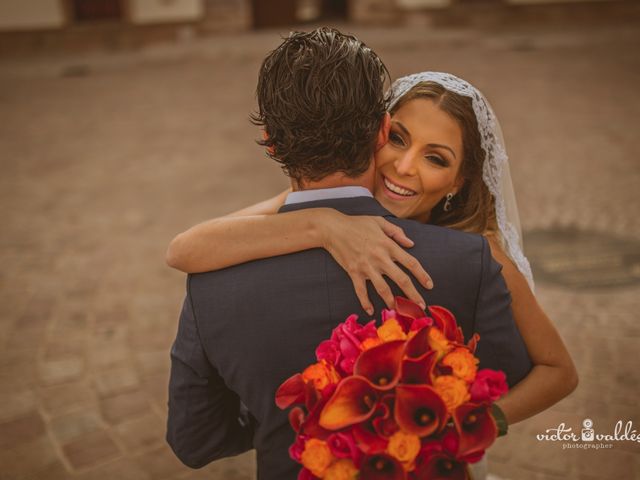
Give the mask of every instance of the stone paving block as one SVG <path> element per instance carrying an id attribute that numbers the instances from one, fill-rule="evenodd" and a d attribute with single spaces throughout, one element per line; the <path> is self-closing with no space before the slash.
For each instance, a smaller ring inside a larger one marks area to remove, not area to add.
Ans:
<path id="1" fill-rule="evenodd" d="M 144 389 L 147 393 L 148 397 L 152 403 L 158 406 L 162 411 L 166 411 L 168 402 L 168 396 L 169 374 L 168 370 L 163 373 L 145 377 L 143 378 L 142 383 Z"/>
<path id="2" fill-rule="evenodd" d="M 93 346 L 100 346 L 117 345 L 126 344 L 131 326 L 124 323 L 118 323 L 111 321 L 100 320 L 99 314 L 92 329 L 91 342 Z"/>
<path id="3" fill-rule="evenodd" d="M 43 359 L 38 362 L 38 372 L 40 380 L 43 385 L 50 385 L 64 383 L 77 380 L 81 378 L 85 372 L 85 359 L 81 356 L 73 355 L 75 356 L 65 356 L 60 358 L 50 359 Z"/>
<path id="4" fill-rule="evenodd" d="M 567 476 L 571 468 L 570 455 L 563 455 L 562 448 L 557 442 L 541 442 L 538 444 L 529 444 L 526 455 L 517 462 L 519 466 L 526 470 L 543 474 L 547 474 L 559 476 Z"/>
<path id="5" fill-rule="evenodd" d="M 73 468 L 78 470 L 93 467 L 118 457 L 121 453 L 115 443 L 107 433 L 103 430 L 99 430 L 87 433 L 63 445 L 62 449 L 66 458 Z"/>
<path id="6" fill-rule="evenodd" d="M 220 460 L 212 463 L 204 468 L 206 472 L 210 474 L 212 478 L 227 478 L 227 474 L 231 478 L 239 480 L 253 480 L 257 477 L 256 472 L 256 454 L 255 450 L 251 450 L 240 455 Z"/>
<path id="7" fill-rule="evenodd" d="M 62 462 L 57 461 L 32 474 L 25 478 L 25 480 L 71 480 L 75 478 L 71 472 L 69 472 Z"/>
<path id="8" fill-rule="evenodd" d="M 77 307 L 74 309 L 68 305 L 59 306 L 55 313 L 54 320 L 51 326 L 51 335 L 73 335 L 79 332 L 84 334 L 90 325 L 90 320 L 88 312 L 83 311 L 81 306 Z"/>
<path id="9" fill-rule="evenodd" d="M 0 423 L 0 449 L 4 449 L 8 448 L 35 440 L 45 433 L 45 425 L 39 413 L 35 411 L 24 417 L 17 418 L 8 422 Z"/>
<path id="10" fill-rule="evenodd" d="M 151 348 L 159 350 L 163 349 L 168 351 L 173 341 L 174 337 L 172 337 L 170 332 L 157 329 L 157 323 L 150 322 L 150 327 L 147 329 L 137 329 L 132 331 L 131 334 L 130 340 L 132 348 L 136 350 L 149 349 Z"/>
<path id="11" fill-rule="evenodd" d="M 155 480 L 163 480 L 182 472 L 188 471 L 190 469 L 181 463 L 170 449 L 168 445 L 163 446 L 148 452 L 132 457 L 137 466 Z"/>
<path id="12" fill-rule="evenodd" d="M 99 401 L 102 413 L 107 422 L 111 424 L 117 424 L 129 418 L 139 415 L 148 411 L 150 407 L 149 398 L 143 391 L 135 390 L 108 397 L 103 398 Z"/>
<path id="13" fill-rule="evenodd" d="M 10 448 L 0 449 L 0 480 L 16 480 L 31 476 L 49 467 L 58 462 L 57 454 L 46 435 L 41 435 L 37 439 L 27 443 L 23 443 Z"/>
<path id="14" fill-rule="evenodd" d="M 612 450 L 597 450 L 580 451 L 572 458 L 574 471 L 581 475 L 589 475 L 595 478 L 604 479 L 632 479 L 637 471 L 636 467 L 637 457 L 627 452 L 620 451 L 615 444 Z"/>
<path id="15" fill-rule="evenodd" d="M 50 420 L 49 425 L 52 434 L 59 444 L 66 444 L 79 437 L 94 431 L 104 429 L 105 423 L 96 404 L 90 407 L 78 410 L 60 417 L 55 417 Z"/>
<path id="16" fill-rule="evenodd" d="M 38 383 L 38 375 L 35 360 L 28 360 L 18 360 L 10 363 L 6 363 L 0 367 L 0 384 L 9 391 L 19 391 L 36 387 Z"/>
<path id="17" fill-rule="evenodd" d="M 135 418 L 116 425 L 113 430 L 118 440 L 125 448 L 128 454 L 131 454 L 157 446 L 161 445 L 165 442 L 166 426 L 166 420 L 151 411 L 150 413 Z"/>
<path id="18" fill-rule="evenodd" d="M 73 480 L 154 480 L 148 473 L 143 470 L 129 458 L 119 458 L 106 464 L 90 469 L 83 473 L 74 475 Z"/>
<path id="19" fill-rule="evenodd" d="M 101 371 L 95 377 L 94 381 L 98 394 L 103 397 L 110 396 L 128 391 L 138 389 L 140 381 L 136 371 L 132 366 L 122 367 Z"/>
<path id="20" fill-rule="evenodd" d="M 89 382 L 85 380 L 68 383 L 61 385 L 50 386 L 39 389 L 39 395 L 42 406 L 46 413 L 51 416 L 59 416 L 72 411 L 97 403 L 98 397 Z"/>
<path id="21" fill-rule="evenodd" d="M 46 359 L 54 359 L 64 357 L 83 357 L 87 349 L 85 339 L 87 334 L 83 332 L 74 332 L 73 334 L 67 335 L 58 334 L 49 336 L 44 345 L 44 352 L 43 357 Z"/>
<path id="22" fill-rule="evenodd" d="M 88 354 L 89 367 L 96 370 L 101 370 L 115 368 L 120 368 L 125 369 L 132 363 L 131 354 L 129 349 L 125 342 L 115 343 L 117 342 L 110 342 L 110 344 L 101 344 L 100 346 L 91 348 Z"/>
<path id="23" fill-rule="evenodd" d="M 98 310 L 96 313 L 96 329 L 104 328 L 108 329 L 119 326 L 127 326 L 131 324 L 131 319 L 126 305 L 120 302 L 121 303 L 108 303 L 106 308 Z"/>
<path id="24" fill-rule="evenodd" d="M 531 480 L 535 477 L 536 473 L 530 471 L 510 462 L 500 462 L 495 460 L 489 459 L 489 473 L 495 476 L 501 480 Z"/>
<path id="25" fill-rule="evenodd" d="M 166 349 L 162 349 L 158 350 L 141 350 L 134 353 L 138 365 L 143 376 L 162 373 L 168 371 L 170 367 L 170 358 Z"/>
<path id="26" fill-rule="evenodd" d="M 504 464 L 508 463 L 512 458 L 517 457 L 518 451 L 523 443 L 529 440 L 529 438 L 521 433 L 513 431 L 513 427 L 510 427 L 509 433 L 504 437 L 498 438 L 494 444 L 490 448 L 487 452 L 487 458 L 490 464 L 494 462 Z"/>
<path id="27" fill-rule="evenodd" d="M 33 389 L 5 391 L 4 390 L 0 392 L 0 405 L 3 405 L 0 409 L 0 421 L 5 421 L 25 416 L 33 412 L 37 406 L 37 396 Z"/>

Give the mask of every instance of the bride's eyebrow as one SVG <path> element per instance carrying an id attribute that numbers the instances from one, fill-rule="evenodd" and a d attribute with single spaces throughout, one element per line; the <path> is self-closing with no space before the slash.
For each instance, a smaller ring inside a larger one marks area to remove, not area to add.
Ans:
<path id="1" fill-rule="evenodd" d="M 449 146 L 440 144 L 436 144 L 432 143 L 433 144 L 428 144 L 429 147 L 434 148 L 442 148 L 448 150 L 452 154 L 454 158 L 457 158 L 455 152 Z"/>
<path id="2" fill-rule="evenodd" d="M 400 122 L 396 120 L 392 120 L 392 122 L 391 123 L 395 125 L 398 128 L 406 135 L 409 137 L 411 137 L 411 135 L 408 129 Z"/>
<path id="3" fill-rule="evenodd" d="M 442 148 L 447 150 L 450 151 L 454 158 L 457 158 L 455 153 L 452 148 L 446 145 L 431 143 L 427 145 L 427 146 L 431 148 Z M 392 120 L 391 123 L 393 124 L 398 128 L 410 138 L 412 136 L 411 135 L 408 129 L 400 122 L 396 120 Z"/>

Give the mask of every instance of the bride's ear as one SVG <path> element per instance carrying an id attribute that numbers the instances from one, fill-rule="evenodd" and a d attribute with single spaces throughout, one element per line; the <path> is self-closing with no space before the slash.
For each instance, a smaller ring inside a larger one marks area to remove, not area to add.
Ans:
<path id="1" fill-rule="evenodd" d="M 376 146 L 375 150 L 376 152 L 382 148 L 388 141 L 390 129 L 390 113 L 386 112 L 381 122 L 380 128 L 378 133 Z"/>

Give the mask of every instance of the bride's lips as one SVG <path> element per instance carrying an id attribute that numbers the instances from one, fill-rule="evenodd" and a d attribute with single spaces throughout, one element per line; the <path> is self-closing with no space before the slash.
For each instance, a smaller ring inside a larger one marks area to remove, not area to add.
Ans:
<path id="1" fill-rule="evenodd" d="M 413 197 L 417 194 L 416 192 L 394 182 L 393 182 L 383 175 L 381 175 L 382 181 L 383 191 L 386 196 L 392 199 L 397 200 L 405 200 L 409 199 Z"/>

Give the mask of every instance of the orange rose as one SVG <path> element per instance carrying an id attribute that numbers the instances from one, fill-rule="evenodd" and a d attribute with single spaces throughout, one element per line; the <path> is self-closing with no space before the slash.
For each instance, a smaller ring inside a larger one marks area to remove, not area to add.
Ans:
<path id="1" fill-rule="evenodd" d="M 433 385 L 435 390 L 441 397 L 445 403 L 449 412 L 453 412 L 454 409 L 460 405 L 468 401 L 470 397 L 466 382 L 452 375 L 444 375 L 436 378 Z"/>
<path id="2" fill-rule="evenodd" d="M 455 376 L 470 383 L 474 380 L 477 372 L 477 365 L 479 361 L 468 349 L 464 348 L 458 347 L 446 355 L 442 360 L 442 365 L 451 367 Z"/>
<path id="3" fill-rule="evenodd" d="M 407 336 L 398 322 L 395 318 L 390 318 L 382 324 L 382 326 L 377 329 L 378 336 L 383 342 L 387 342 L 397 340 L 406 340 Z"/>
<path id="4" fill-rule="evenodd" d="M 333 462 L 334 458 L 326 442 L 313 438 L 306 441 L 304 450 L 301 456 L 301 462 L 315 477 L 323 478 L 327 469 L 331 464 Z"/>
<path id="5" fill-rule="evenodd" d="M 400 461 L 408 470 L 413 470 L 413 463 L 421 448 L 420 438 L 417 435 L 406 433 L 400 429 L 390 437 L 387 449 L 388 454 Z"/>
<path id="6" fill-rule="evenodd" d="M 358 474 L 358 470 L 350 459 L 341 459 L 331 465 L 325 472 L 324 476 L 324 480 L 352 480 L 356 479 Z"/>
<path id="7" fill-rule="evenodd" d="M 383 341 L 378 337 L 369 337 L 364 340 L 361 345 L 364 352 L 365 351 L 379 345 L 383 343 Z"/>
<path id="8" fill-rule="evenodd" d="M 308 367 L 303 371 L 302 376 L 305 383 L 313 382 L 314 386 L 317 390 L 323 390 L 328 385 L 338 383 L 341 379 L 341 377 L 333 366 L 324 359 Z"/>
<path id="9" fill-rule="evenodd" d="M 449 340 L 445 336 L 443 332 L 435 328 L 430 328 L 428 334 L 428 341 L 430 348 L 438 352 L 437 359 L 441 358 L 451 349 Z"/>

